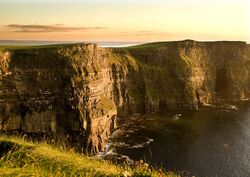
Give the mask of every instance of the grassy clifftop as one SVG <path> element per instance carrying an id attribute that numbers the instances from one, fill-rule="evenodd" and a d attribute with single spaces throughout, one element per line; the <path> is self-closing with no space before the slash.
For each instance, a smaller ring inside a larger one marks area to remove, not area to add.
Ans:
<path id="1" fill-rule="evenodd" d="M 58 44 L 42 45 L 0 45 L 0 49 L 12 50 L 25 49 L 39 49 L 54 48 L 69 47 L 74 46 L 78 44 L 83 44 L 81 43 L 74 43 L 70 44 Z"/>
<path id="2" fill-rule="evenodd" d="M 103 160 L 92 159 L 84 155 L 76 153 L 74 150 L 68 150 L 44 143 L 36 143 L 19 138 L 15 137 L 9 137 L 4 135 L 0 135 L 0 176 L 157 176 L 176 177 L 180 176 L 172 173 L 164 173 L 160 171 L 156 171 L 151 169 L 144 164 L 134 167 L 122 167 Z"/>

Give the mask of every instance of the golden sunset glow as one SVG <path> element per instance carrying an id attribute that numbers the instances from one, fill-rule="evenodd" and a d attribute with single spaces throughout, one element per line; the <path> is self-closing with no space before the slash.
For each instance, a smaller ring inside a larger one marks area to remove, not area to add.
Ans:
<path id="1" fill-rule="evenodd" d="M 184 0 L 157 0 L 153 1 L 147 0 L 126 0 L 122 1 L 112 0 L 93 0 L 89 1 L 83 0 L 22 0 L 0 0 L 0 14 L 1 18 L 0 25 L 0 39 L 42 40 L 89 41 L 150 41 L 173 40 L 191 39 L 200 40 L 237 40 L 250 41 L 249 36 L 249 5 L 246 0 L 222 0 L 218 1 L 212 0 L 203 0 L 205 1 L 192 0 L 188 1 Z"/>

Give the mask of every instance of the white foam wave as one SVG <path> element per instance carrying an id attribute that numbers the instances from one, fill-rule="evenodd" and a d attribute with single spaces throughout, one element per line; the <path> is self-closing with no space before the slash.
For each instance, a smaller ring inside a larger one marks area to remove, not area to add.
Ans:
<path id="1" fill-rule="evenodd" d="M 148 140 L 139 144 L 132 145 L 130 148 L 142 148 L 147 146 L 153 142 L 154 140 L 150 138 L 146 137 L 147 139 Z"/>
<path id="2" fill-rule="evenodd" d="M 203 106 L 215 108 L 220 108 L 232 110 L 238 110 L 238 108 L 234 105 L 229 104 L 217 105 L 210 104 L 206 104 Z"/>

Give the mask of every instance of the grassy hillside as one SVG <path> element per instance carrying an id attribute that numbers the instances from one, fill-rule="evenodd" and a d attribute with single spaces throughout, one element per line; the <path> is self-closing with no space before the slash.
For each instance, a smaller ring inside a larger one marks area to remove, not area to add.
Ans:
<path id="1" fill-rule="evenodd" d="M 148 43 L 136 45 L 127 47 L 123 47 L 123 49 L 141 49 L 156 48 L 165 47 L 174 42 L 154 42 L 152 43 Z"/>
<path id="2" fill-rule="evenodd" d="M 172 173 L 164 173 L 160 170 L 156 171 L 149 168 L 147 164 L 139 164 L 135 167 L 122 167 L 103 160 L 92 159 L 84 155 L 76 153 L 74 150 L 68 150 L 44 143 L 36 143 L 19 138 L 15 137 L 9 137 L 4 135 L 0 135 L 0 176 L 157 176 L 176 177 L 180 176 Z"/>

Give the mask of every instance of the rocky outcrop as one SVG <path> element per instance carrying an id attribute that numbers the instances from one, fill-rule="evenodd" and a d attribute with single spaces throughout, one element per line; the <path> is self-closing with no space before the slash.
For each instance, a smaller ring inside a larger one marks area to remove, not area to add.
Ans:
<path id="1" fill-rule="evenodd" d="M 146 113 L 171 109 L 196 109 L 205 104 L 226 100 L 237 100 L 250 98 L 250 46 L 243 42 L 199 42 L 187 40 L 185 41 L 148 44 L 134 47 L 117 49 L 101 48 L 93 44 L 81 44 L 12 49 L 2 49 L 0 53 L 0 127 L 1 131 L 46 134 L 61 137 L 69 137 L 94 153 L 105 148 L 105 141 L 109 135 L 111 130 L 115 128 L 116 116 L 123 116 L 134 113 Z"/>
<path id="2" fill-rule="evenodd" d="M 142 72 L 145 89 L 145 94 L 144 98 L 146 103 L 145 108 L 146 112 L 159 111 L 162 109 L 197 109 L 199 105 L 215 102 L 222 100 L 242 99 L 250 97 L 249 83 L 250 77 L 249 69 L 250 65 L 249 45 L 243 42 L 199 42 L 188 40 L 187 41 L 150 44 L 141 47 L 133 48 L 129 50 L 130 55 L 138 62 L 141 67 L 140 72 Z"/>
<path id="3" fill-rule="evenodd" d="M 56 135 L 59 137 L 69 137 L 75 141 L 83 142 L 82 145 L 94 152 L 104 148 L 104 143 L 110 132 L 110 129 L 114 128 L 117 113 L 115 103 L 112 101 L 113 97 L 112 90 L 113 88 L 111 68 L 109 66 L 109 61 L 105 49 L 99 48 L 95 45 L 89 44 L 87 45 L 74 45 L 67 47 L 52 47 L 36 49 L 30 49 L 6 50 L 1 52 L 0 109 L 0 117 L 1 122 L 0 129 L 3 131 L 9 131 L 31 133 Z"/>

